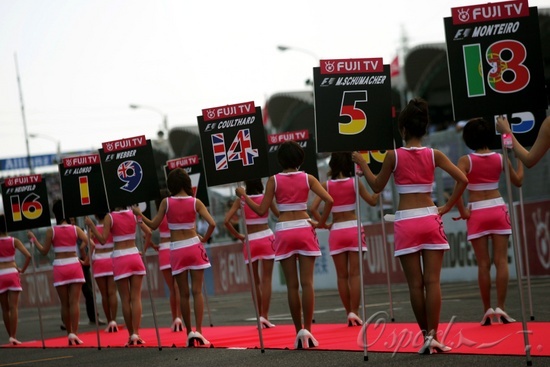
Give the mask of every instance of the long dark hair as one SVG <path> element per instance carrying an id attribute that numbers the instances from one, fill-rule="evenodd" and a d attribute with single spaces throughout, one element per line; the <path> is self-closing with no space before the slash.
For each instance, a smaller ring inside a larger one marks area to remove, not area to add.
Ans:
<path id="1" fill-rule="evenodd" d="M 183 189 L 189 196 L 193 196 L 192 184 L 189 176 L 185 170 L 181 168 L 176 168 L 169 173 L 167 179 L 167 185 L 168 189 L 172 195 L 176 195 Z"/>

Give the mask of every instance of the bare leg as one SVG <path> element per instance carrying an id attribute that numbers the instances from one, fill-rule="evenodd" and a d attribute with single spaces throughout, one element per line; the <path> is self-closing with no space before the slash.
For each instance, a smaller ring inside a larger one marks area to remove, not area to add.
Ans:
<path id="1" fill-rule="evenodd" d="M 302 329 L 301 308 L 302 308 L 299 290 L 299 285 L 298 272 L 295 255 L 280 261 L 287 286 L 287 297 L 291 315 L 297 334 Z"/>
<path id="2" fill-rule="evenodd" d="M 268 315 L 270 306 L 270 302 L 272 291 L 272 277 L 274 262 L 274 260 L 262 260 L 261 265 L 261 291 L 262 297 L 261 301 L 262 307 L 261 306 L 262 313 L 260 314 L 268 320 Z"/>
<path id="3" fill-rule="evenodd" d="M 505 304 L 507 292 L 509 276 L 508 267 L 508 235 L 493 235 L 493 252 L 494 262 L 496 269 L 496 280 L 497 302 L 497 306 L 503 310 L 505 310 Z"/>
<path id="4" fill-rule="evenodd" d="M 359 307 L 361 303 L 361 289 L 359 261 L 359 253 L 354 251 L 348 253 L 349 273 L 349 279 L 350 301 L 350 311 L 358 315 L 359 313 Z"/>
<path id="5" fill-rule="evenodd" d="M 424 272 L 424 286 L 426 290 L 425 303 L 425 307 L 427 319 L 427 331 L 429 332 L 434 331 L 434 339 L 437 340 L 437 336 L 441 307 L 441 298 L 440 275 L 442 267 L 444 251 L 442 250 L 422 250 L 422 256 Z"/>
<path id="6" fill-rule="evenodd" d="M 118 310 L 118 301 L 115 281 L 113 276 L 108 276 L 107 279 L 107 291 L 109 303 L 109 314 L 107 317 L 109 321 L 116 321 L 117 314 Z"/>
<path id="7" fill-rule="evenodd" d="M 204 274 L 204 270 L 190 270 L 191 275 L 192 289 L 194 308 L 196 327 L 196 331 L 202 334 L 202 324 L 204 309 L 204 302 L 202 290 L 203 288 Z"/>
<path id="8" fill-rule="evenodd" d="M 424 287 L 424 283 L 420 259 L 420 252 L 399 256 L 400 261 L 408 283 L 410 300 L 411 304 L 417 323 L 422 331 L 425 333 L 429 332 L 428 327 L 425 302 Z"/>
<path id="9" fill-rule="evenodd" d="M 300 282 L 302 290 L 302 305 L 304 321 L 304 328 L 311 332 L 311 328 L 313 317 L 315 300 L 314 289 L 314 283 L 313 279 L 314 275 L 314 271 L 315 257 L 299 255 L 298 258 L 299 260 Z"/>
<path id="10" fill-rule="evenodd" d="M 188 271 L 183 271 L 182 273 L 175 275 L 177 285 L 179 290 L 180 298 L 180 305 L 182 317 L 186 328 L 186 333 L 189 334 L 192 330 L 190 310 L 190 293 L 188 279 Z"/>
<path id="11" fill-rule="evenodd" d="M 169 268 L 167 269 L 163 269 L 162 272 L 165 282 L 169 290 L 169 296 L 170 308 L 172 317 L 172 321 L 178 317 L 181 317 L 181 313 L 179 305 L 179 291 L 177 287 L 175 278 L 172 276 L 171 269 Z"/>
<path id="12" fill-rule="evenodd" d="M 471 240 L 475 254 L 478 267 L 478 283 L 483 306 L 483 312 L 485 313 L 491 306 L 491 275 L 490 277 L 491 259 L 488 244 L 488 235 L 483 237 Z"/>
<path id="13" fill-rule="evenodd" d="M 123 278 L 116 281 L 116 285 L 120 296 L 123 316 L 128 332 L 129 336 L 135 333 L 132 320 L 132 314 L 130 296 L 130 283 L 128 278 Z"/>
<path id="14" fill-rule="evenodd" d="M 351 312 L 357 312 L 357 310 L 352 310 L 350 303 L 350 288 L 349 284 L 348 261 L 348 252 L 344 252 L 339 254 L 332 256 L 336 271 L 337 277 L 337 286 L 341 301 L 345 309 L 346 316 Z"/>
<path id="15" fill-rule="evenodd" d="M 10 332 L 9 336 L 15 338 L 17 330 L 18 322 L 18 309 L 19 297 L 21 293 L 20 291 L 7 291 L 9 303 L 9 314 Z"/>
<path id="16" fill-rule="evenodd" d="M 10 291 L 8 291 L 1 294 L 0 295 L 0 303 L 2 310 L 2 314 L 3 320 L 7 333 L 9 337 L 14 337 L 15 333 L 14 332 L 12 336 L 11 324 L 10 305 L 8 296 Z"/>
<path id="17" fill-rule="evenodd" d="M 141 322 L 142 314 L 142 308 L 141 293 L 142 287 L 143 275 L 133 275 L 129 278 L 130 288 L 131 316 L 132 323 L 133 325 L 134 333 L 139 335 L 139 331 Z"/>
<path id="18" fill-rule="evenodd" d="M 100 291 L 102 298 L 102 306 L 103 310 L 108 322 L 111 321 L 110 302 L 108 291 L 108 282 L 107 277 L 98 277 L 96 278 L 95 279 L 96 283 Z"/>
<path id="19" fill-rule="evenodd" d="M 73 283 L 68 285 L 68 293 L 70 309 L 70 319 L 72 332 L 76 334 L 78 331 L 79 322 L 80 314 L 80 303 L 79 301 L 83 283 Z"/>
<path id="20" fill-rule="evenodd" d="M 69 290 L 69 285 L 63 285 L 55 287 L 59 297 L 61 305 L 61 317 L 62 321 L 66 328 L 67 334 L 73 333 L 74 331 L 72 328 L 71 317 L 70 313 Z"/>

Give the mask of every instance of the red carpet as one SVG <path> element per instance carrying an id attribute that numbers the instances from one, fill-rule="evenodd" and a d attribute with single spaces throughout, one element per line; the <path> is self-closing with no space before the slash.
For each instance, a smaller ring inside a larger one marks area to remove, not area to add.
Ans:
<path id="1" fill-rule="evenodd" d="M 524 355 L 524 341 L 521 322 L 510 324 L 500 324 L 484 327 L 476 323 L 456 323 L 440 325 L 440 339 L 454 349 L 449 353 L 466 354 L 511 355 Z M 367 330 L 368 351 L 375 352 L 402 353 L 415 353 L 421 346 L 417 325 L 412 323 L 387 323 L 383 324 L 370 324 Z M 254 326 L 225 326 L 203 327 L 203 335 L 217 348 L 260 348 L 259 337 L 255 324 Z M 313 324 L 313 334 L 320 343 L 316 350 L 363 351 L 356 342 L 361 327 L 348 327 L 342 324 Z M 275 328 L 263 329 L 264 349 L 293 349 L 295 331 L 292 326 L 279 324 Z M 550 322 L 530 322 L 527 327 L 532 356 L 550 356 L 550 342 L 548 330 Z M 186 337 L 184 332 L 175 333 L 164 327 L 160 332 L 161 344 L 163 348 L 176 347 L 185 347 Z M 101 347 L 123 347 L 128 339 L 128 332 L 124 330 L 111 334 L 100 331 Z M 146 347 L 158 347 L 155 329 L 142 329 L 140 335 L 146 342 Z M 96 331 L 78 334 L 84 343 L 81 347 L 97 347 Z M 46 339 L 45 344 L 47 348 L 67 347 L 67 337 Z M 41 348 L 43 343 L 39 340 L 27 342 L 14 348 L 30 347 Z"/>

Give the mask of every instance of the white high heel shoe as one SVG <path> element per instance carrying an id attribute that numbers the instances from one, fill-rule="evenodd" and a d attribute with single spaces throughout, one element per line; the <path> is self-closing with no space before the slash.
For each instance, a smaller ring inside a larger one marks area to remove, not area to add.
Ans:
<path id="1" fill-rule="evenodd" d="M 197 344 L 202 346 L 205 345 L 209 345 L 211 344 L 200 332 L 196 331 L 194 332 L 190 332 L 188 336 L 188 346 L 191 347 L 195 346 Z"/>
<path id="2" fill-rule="evenodd" d="M 498 307 L 494 310 L 494 314 L 499 323 L 503 323 L 505 324 L 509 323 L 516 322 L 516 320 L 510 317 L 505 311 Z"/>
<path id="3" fill-rule="evenodd" d="M 434 337 L 430 335 L 425 338 L 425 341 L 422 347 L 418 352 L 418 354 L 433 354 L 435 350 L 435 352 L 440 353 L 444 352 L 448 352 L 452 350 L 452 348 L 444 345 L 438 341 L 433 338 Z"/>
<path id="4" fill-rule="evenodd" d="M 318 342 L 309 331 L 305 329 L 301 329 L 298 333 L 295 340 L 294 347 L 297 349 L 305 349 L 315 347 L 316 347 L 320 344 Z"/>
<path id="5" fill-rule="evenodd" d="M 79 339 L 76 334 L 73 333 L 69 333 L 68 336 L 68 345 L 70 346 L 74 345 L 78 345 L 83 344 L 82 340 Z"/>
<path id="6" fill-rule="evenodd" d="M 193 331 L 189 332 L 189 333 L 187 337 L 187 347 L 194 347 L 194 343 L 195 333 Z"/>
<path id="7" fill-rule="evenodd" d="M 348 326 L 359 326 L 363 325 L 363 323 L 361 319 L 354 313 L 352 312 L 350 312 L 347 317 L 348 322 Z"/>
<path id="8" fill-rule="evenodd" d="M 137 334 L 132 334 L 129 339 L 128 344 L 127 342 L 126 346 L 134 346 L 141 345 L 145 344 L 145 341 Z"/>
<path id="9" fill-rule="evenodd" d="M 262 316 L 260 316 L 260 323 L 262 328 L 272 328 L 276 326 L 277 325 L 273 324 L 267 320 L 267 319 Z"/>
<path id="10" fill-rule="evenodd" d="M 116 321 L 113 320 L 109 322 L 107 328 L 105 330 L 106 332 L 111 333 L 118 332 L 118 326 L 116 322 Z"/>
<path id="11" fill-rule="evenodd" d="M 491 325 L 493 317 L 495 316 L 495 311 L 493 308 L 489 308 L 485 313 L 480 323 L 483 326 L 487 326 Z"/>
<path id="12" fill-rule="evenodd" d="M 22 343 L 20 341 L 13 337 L 9 337 L 9 344 L 14 345 L 21 345 Z"/>
<path id="13" fill-rule="evenodd" d="M 174 332 L 179 332 L 183 331 L 183 325 L 182 320 L 178 317 L 176 317 L 173 322 L 171 326 L 171 330 Z"/>

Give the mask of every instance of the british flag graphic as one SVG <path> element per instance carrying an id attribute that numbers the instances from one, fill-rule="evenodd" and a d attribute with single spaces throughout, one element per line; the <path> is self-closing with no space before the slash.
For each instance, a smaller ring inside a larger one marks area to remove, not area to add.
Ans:
<path id="1" fill-rule="evenodd" d="M 258 157 L 258 149 L 252 149 L 250 135 L 250 129 L 243 129 L 239 130 L 229 149 L 229 162 L 241 160 L 243 165 L 243 166 L 254 165 L 254 158 Z M 240 150 L 236 151 L 239 145 L 240 143 Z"/>
<path id="2" fill-rule="evenodd" d="M 213 150 L 215 163 L 216 167 L 216 170 L 223 170 L 228 168 L 228 164 L 226 152 L 225 148 L 224 135 L 223 133 L 216 133 L 211 135 L 212 146 Z"/>

